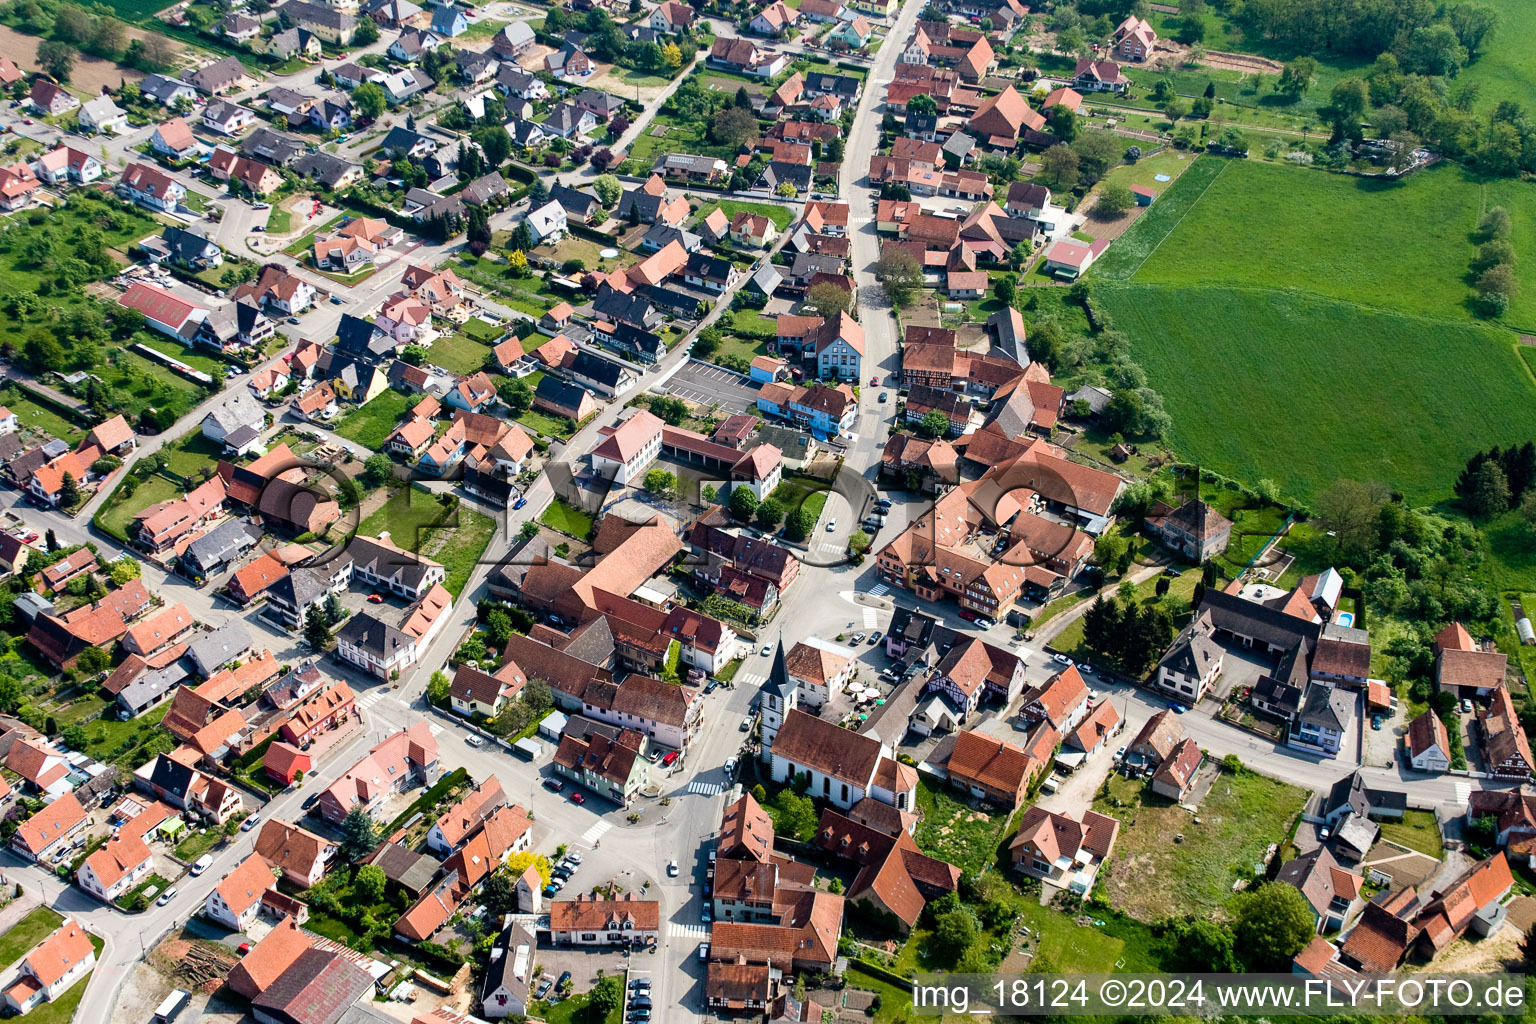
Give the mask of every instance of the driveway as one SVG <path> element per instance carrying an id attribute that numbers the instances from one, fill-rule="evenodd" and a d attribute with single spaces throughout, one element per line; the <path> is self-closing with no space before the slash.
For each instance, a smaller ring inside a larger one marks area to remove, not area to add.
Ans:
<path id="1" fill-rule="evenodd" d="M 718 403 L 722 412 L 728 415 L 744 413 L 756 403 L 757 389 L 738 374 L 700 362 L 691 360 L 684 365 L 659 389 L 674 396 L 706 406 Z"/>

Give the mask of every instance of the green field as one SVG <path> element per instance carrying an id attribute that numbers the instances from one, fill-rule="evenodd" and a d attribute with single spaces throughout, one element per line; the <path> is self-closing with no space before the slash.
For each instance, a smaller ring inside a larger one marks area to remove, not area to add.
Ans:
<path id="1" fill-rule="evenodd" d="M 124 498 L 120 483 L 97 515 L 97 522 L 106 532 L 126 542 L 128 529 L 137 513 L 153 504 L 174 500 L 182 496 L 182 492 L 175 484 L 161 476 L 153 475 L 141 482 L 132 497 Z"/>
<path id="2" fill-rule="evenodd" d="M 1095 892 L 1102 892 L 1115 908 L 1143 922 L 1190 914 L 1206 916 L 1225 906 L 1233 895 L 1233 882 L 1255 870 L 1269 844 L 1284 841 L 1290 822 L 1306 801 L 1304 790 L 1246 771 L 1236 775 L 1221 773 L 1199 805 L 1200 824 L 1194 824 L 1190 813 L 1151 792 L 1150 785 L 1110 775 L 1108 796 L 1095 799 L 1093 809 L 1123 822 L 1115 852 L 1100 876 Z"/>
<path id="3" fill-rule="evenodd" d="M 556 530 L 577 538 L 586 538 L 591 532 L 594 519 L 583 511 L 557 498 L 545 510 L 539 518 L 544 524 Z"/>
<path id="4" fill-rule="evenodd" d="M 730 218 L 743 211 L 767 216 L 779 231 L 784 231 L 795 218 L 794 210 L 786 206 L 726 200 L 722 200 L 715 204 Z M 703 220 L 713 211 L 713 207 L 700 209 L 699 221 Z"/>
<path id="5" fill-rule="evenodd" d="M 428 350 L 428 361 L 454 373 L 472 374 L 483 368 L 485 359 L 491 352 L 490 345 L 472 338 L 466 333 L 457 333 L 435 339 Z"/>
<path id="6" fill-rule="evenodd" d="M 1286 496 L 1309 500 L 1339 477 L 1386 482 L 1416 502 L 1448 497 L 1457 472 L 1473 452 L 1518 437 L 1536 436 L 1536 388 L 1514 352 L 1514 335 L 1486 326 L 1401 315 L 1295 291 L 1192 285 L 1175 288 L 1135 283 L 1100 286 L 1098 298 L 1133 342 L 1135 356 L 1164 398 L 1173 422 L 1171 442 L 1188 459 L 1241 480 L 1274 479 Z"/>
<path id="7" fill-rule="evenodd" d="M 52 407 L 33 401 L 16 388 L 8 388 L 0 392 L 0 402 L 17 416 L 21 429 L 40 431 L 75 445 L 84 435 L 84 430 L 60 414 Z"/>
<path id="8" fill-rule="evenodd" d="M 1402 822 L 1381 822 L 1381 838 L 1421 852 L 1438 859 L 1443 855 L 1444 848 L 1439 826 L 1433 811 L 1407 810 Z"/>
<path id="9" fill-rule="evenodd" d="M 338 421 L 333 428 L 336 433 L 374 451 L 380 450 L 402 415 L 420 401 L 419 397 L 406 395 L 392 389 L 381 393 L 362 406 L 348 413 Z"/>
<path id="10" fill-rule="evenodd" d="M 395 546 L 413 551 L 429 549 L 435 539 L 433 535 L 436 527 L 450 512 L 433 493 L 411 487 L 403 487 L 395 493 L 359 527 L 359 534 L 374 538 L 387 530 Z"/>
<path id="11" fill-rule="evenodd" d="M 1479 108 L 1490 108 L 1502 101 L 1509 100 L 1529 107 L 1536 92 L 1536 52 L 1530 44 L 1533 26 L 1532 7 L 1528 0 L 1485 0 L 1501 17 L 1501 25 L 1484 53 L 1460 73 L 1456 80 L 1457 84 L 1473 83 L 1481 87 Z"/>
<path id="12" fill-rule="evenodd" d="M 462 504 L 444 542 L 429 556 L 445 565 L 446 575 L 444 585 L 455 598 L 459 596 L 495 532 L 495 521 L 490 517 Z"/>
<path id="13" fill-rule="evenodd" d="M 114 13 L 126 21 L 139 22 L 151 17 L 163 9 L 172 5 L 168 0 L 112 0 L 108 5 Z"/>
<path id="14" fill-rule="evenodd" d="M 39 906 L 31 911 L 0 937 L 0 966 L 9 966 L 18 960 L 39 942 L 59 927 L 63 919 L 56 911 L 44 906 Z"/>

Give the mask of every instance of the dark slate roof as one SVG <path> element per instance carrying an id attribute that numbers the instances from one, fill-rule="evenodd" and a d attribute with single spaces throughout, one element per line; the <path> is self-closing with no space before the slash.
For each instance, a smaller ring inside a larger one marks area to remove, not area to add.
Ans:
<path id="1" fill-rule="evenodd" d="M 260 541 L 262 533 L 253 526 L 237 519 L 231 519 L 223 523 L 188 546 L 185 557 L 195 566 L 205 570 L 225 563 L 252 547 Z"/>
<path id="2" fill-rule="evenodd" d="M 535 390 L 536 396 L 564 408 L 579 408 L 581 396 L 585 394 L 585 390 L 574 384 L 546 374 L 539 382 Z"/>
<path id="3" fill-rule="evenodd" d="M 282 133 L 269 128 L 262 127 L 255 130 L 240 143 L 240 150 L 242 155 L 255 158 L 279 166 L 287 166 L 304 154 L 307 148 L 305 142 L 293 136 Z"/>
<path id="4" fill-rule="evenodd" d="M 658 250 L 665 247 L 668 243 L 675 240 L 687 251 L 693 253 L 702 246 L 702 238 L 690 231 L 658 221 L 642 236 L 645 244 Z"/>
<path id="5" fill-rule="evenodd" d="M 616 343 L 623 347 L 646 353 L 658 359 L 663 353 L 664 349 L 661 337 L 656 333 L 644 330 L 627 323 L 616 324 L 613 334 Z"/>
<path id="6" fill-rule="evenodd" d="M 784 161 L 774 160 L 769 163 L 763 178 L 770 188 L 776 188 L 787 181 L 803 191 L 811 186 L 813 170 L 810 166 L 795 164 Z"/>
<path id="7" fill-rule="evenodd" d="M 574 375 L 599 382 L 610 387 L 616 387 L 625 371 L 621 365 L 611 360 L 605 359 L 590 352 L 583 350 L 577 352 L 574 360 L 568 371 Z"/>
<path id="8" fill-rule="evenodd" d="M 368 973 L 341 954 L 315 948 L 304 950 L 288 968 L 257 995 L 252 1004 L 257 1013 L 288 1024 L 337 1024 L 346 1011 L 373 987 L 373 979 Z"/>
<path id="9" fill-rule="evenodd" d="M 624 322 L 642 325 L 655 315 L 654 306 L 643 295 L 621 292 L 616 289 L 608 288 L 599 290 L 599 294 L 594 304 L 594 312 L 600 316 L 618 322 Z"/>
<path id="10" fill-rule="evenodd" d="M 560 204 L 570 214 L 575 214 L 584 218 L 590 215 L 600 204 L 595 195 L 557 184 L 550 189 L 550 198 Z"/>
<path id="11" fill-rule="evenodd" d="M 335 351 L 349 357 L 373 361 L 392 353 L 395 343 L 393 339 L 370 322 L 349 314 L 343 314 L 338 329 Z"/>
<path id="12" fill-rule="evenodd" d="M 379 148 L 385 152 L 390 153 L 396 150 L 409 151 L 421 141 L 431 142 L 435 148 L 436 141 L 427 136 L 411 131 L 404 127 L 398 126 L 391 129 L 381 142 Z"/>
<path id="13" fill-rule="evenodd" d="M 336 634 L 338 640 L 382 658 L 391 653 L 400 646 L 415 643 L 414 638 L 395 627 L 385 623 L 367 612 L 361 612 L 351 617 Z"/>
<path id="14" fill-rule="evenodd" d="M 210 246 L 217 251 L 218 246 L 199 230 L 174 226 L 167 226 L 162 234 L 162 238 L 170 252 L 171 257 L 180 262 L 187 263 L 203 257 Z"/>
<path id="15" fill-rule="evenodd" d="M 302 156 L 294 163 L 294 171 L 327 185 L 335 186 L 345 174 L 352 169 L 361 166 L 330 154 L 322 152 Z"/>

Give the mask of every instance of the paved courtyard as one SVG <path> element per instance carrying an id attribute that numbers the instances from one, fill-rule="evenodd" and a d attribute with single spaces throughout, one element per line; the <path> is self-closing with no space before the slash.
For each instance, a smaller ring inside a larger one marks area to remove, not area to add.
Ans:
<path id="1" fill-rule="evenodd" d="M 756 404 L 757 388 L 739 375 L 723 369 L 695 361 L 689 361 L 660 389 L 674 396 L 707 406 L 718 402 L 723 414 L 743 413 Z"/>

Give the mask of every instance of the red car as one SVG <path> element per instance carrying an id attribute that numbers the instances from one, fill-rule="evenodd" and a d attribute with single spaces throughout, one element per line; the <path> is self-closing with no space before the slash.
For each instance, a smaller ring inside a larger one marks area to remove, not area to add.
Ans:
<path id="1" fill-rule="evenodd" d="M 678 759 L 679 755 L 678 751 L 671 751 L 664 755 L 660 762 L 662 767 L 669 767 L 675 763 Z"/>
<path id="2" fill-rule="evenodd" d="M 238 948 L 238 953 L 243 956 L 249 953 L 252 947 L 250 942 L 242 942 Z"/>
<path id="3" fill-rule="evenodd" d="M 381 594 L 375 593 L 369 595 L 367 599 L 368 603 L 382 603 L 384 599 Z"/>
<path id="4" fill-rule="evenodd" d="M 585 797 L 579 792 L 572 791 L 569 798 L 572 803 L 580 805 L 585 803 Z"/>
<path id="5" fill-rule="evenodd" d="M 967 621 L 975 621 L 977 618 L 977 614 L 969 609 L 962 609 L 958 612 L 961 618 Z"/>
<path id="6" fill-rule="evenodd" d="M 878 376 L 872 376 L 870 380 L 870 386 L 878 386 Z"/>

